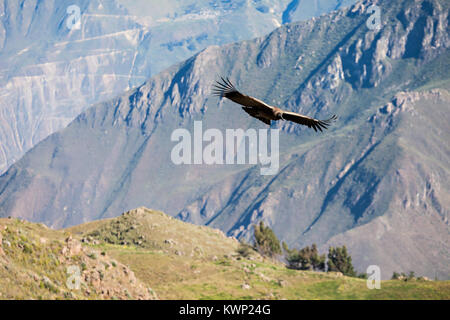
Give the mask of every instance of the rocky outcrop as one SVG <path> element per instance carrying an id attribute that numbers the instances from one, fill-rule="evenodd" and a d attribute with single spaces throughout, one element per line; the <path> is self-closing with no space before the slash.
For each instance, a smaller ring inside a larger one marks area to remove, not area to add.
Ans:
<path id="1" fill-rule="evenodd" d="M 64 257 L 72 257 L 81 253 L 82 252 L 82 248 L 81 243 L 77 240 L 74 239 L 70 236 L 65 240 L 66 244 L 63 248 L 61 252 Z"/>
<path id="2" fill-rule="evenodd" d="M 77 238 L 70 235 L 64 238 L 65 232 L 51 230 L 37 224 L 35 225 L 14 219 L 5 222 L 5 226 L 0 225 L 0 261 L 2 270 L 7 270 L 8 276 L 2 275 L 8 279 L 14 279 L 15 291 L 1 288 L 1 293 L 8 293 L 5 298 L 9 299 L 20 296 L 20 292 L 26 288 L 33 288 L 32 292 L 26 292 L 26 299 L 32 299 L 38 298 L 37 293 L 42 297 L 54 299 L 141 299 L 149 300 L 157 299 L 156 293 L 135 276 L 134 272 L 127 266 L 119 262 L 89 245 L 83 245 Z M 9 250 L 2 250 L 6 242 Z"/>

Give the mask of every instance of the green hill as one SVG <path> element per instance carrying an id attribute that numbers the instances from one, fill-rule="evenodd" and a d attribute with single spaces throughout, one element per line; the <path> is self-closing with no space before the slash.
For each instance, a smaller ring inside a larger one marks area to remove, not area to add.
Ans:
<path id="1" fill-rule="evenodd" d="M 96 221 L 62 230 L 52 230 L 41 224 L 36 224 L 16 219 L 0 219 L 0 299 L 152 299 L 157 297 L 161 299 L 450 299 L 450 281 L 406 281 L 394 280 L 382 281 L 380 290 L 368 290 L 366 280 L 347 277 L 342 274 L 292 270 L 288 269 L 280 262 L 265 258 L 254 251 L 245 259 L 237 252 L 240 243 L 233 238 L 226 237 L 221 231 L 180 221 L 160 212 L 138 207 L 116 218 Z M 78 266 L 81 271 L 81 288 L 72 290 L 67 287 L 67 266 Z"/>

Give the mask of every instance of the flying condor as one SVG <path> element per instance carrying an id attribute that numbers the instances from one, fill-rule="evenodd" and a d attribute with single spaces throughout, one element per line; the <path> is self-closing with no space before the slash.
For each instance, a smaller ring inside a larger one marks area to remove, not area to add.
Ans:
<path id="1" fill-rule="evenodd" d="M 330 124 L 338 118 L 334 115 L 327 120 L 318 120 L 298 113 L 286 111 L 274 106 L 271 106 L 260 100 L 250 96 L 245 95 L 239 92 L 230 81 L 228 78 L 225 79 L 221 77 L 222 82 L 216 81 L 216 84 L 213 84 L 213 94 L 218 96 L 227 98 L 243 106 L 242 109 L 251 116 L 269 125 L 271 124 L 271 120 L 283 120 L 290 121 L 313 128 L 317 133 L 317 130 L 327 129 Z"/>

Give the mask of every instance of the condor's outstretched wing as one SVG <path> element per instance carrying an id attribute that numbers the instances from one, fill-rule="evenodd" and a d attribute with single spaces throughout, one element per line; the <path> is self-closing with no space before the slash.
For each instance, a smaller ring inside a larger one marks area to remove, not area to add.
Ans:
<path id="1" fill-rule="evenodd" d="M 330 124 L 337 119 L 337 115 L 334 115 L 328 119 L 324 120 L 320 120 L 312 118 L 293 112 L 291 112 L 283 111 L 282 116 L 284 120 L 290 121 L 303 125 L 310 127 L 308 128 L 313 128 L 317 133 L 317 128 L 321 131 L 323 130 L 321 129 L 327 129 Z"/>
<path id="2" fill-rule="evenodd" d="M 222 82 L 216 81 L 216 84 L 213 84 L 213 91 L 212 89 L 213 94 L 221 97 L 225 97 L 231 100 L 236 103 L 237 103 L 246 107 L 261 108 L 267 108 L 271 109 L 273 108 L 262 101 L 253 97 L 245 95 L 239 92 L 230 81 L 228 78 L 224 79 L 221 76 Z"/>
<path id="3" fill-rule="evenodd" d="M 269 119 L 262 117 L 258 115 L 254 108 L 248 107 L 242 107 L 242 108 L 246 113 L 255 118 L 270 126 L 271 125 L 271 121 Z"/>

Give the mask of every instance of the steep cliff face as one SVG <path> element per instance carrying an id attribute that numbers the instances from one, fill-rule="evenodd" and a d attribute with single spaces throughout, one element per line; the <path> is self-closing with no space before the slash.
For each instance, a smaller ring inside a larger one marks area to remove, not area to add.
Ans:
<path id="1" fill-rule="evenodd" d="M 448 167 L 450 151 L 444 141 L 448 140 L 449 77 L 446 72 L 449 62 L 448 2 L 435 0 L 427 1 L 377 2 L 382 10 L 381 30 L 371 30 L 366 26 L 368 2 L 363 2 L 344 10 L 304 22 L 289 24 L 264 37 L 220 47 L 213 46 L 150 79 L 143 85 L 113 100 L 96 105 L 80 115 L 66 128 L 37 145 L 0 178 L 0 216 L 13 215 L 59 227 L 96 219 L 115 216 L 128 209 L 143 205 L 164 210 L 184 220 L 220 228 L 228 234 L 249 239 L 252 233 L 252 225 L 262 218 L 287 244 L 301 246 L 314 242 L 325 247 L 331 243 L 346 243 L 360 271 L 372 264 L 381 265 L 384 277 L 389 277 L 393 270 L 412 270 L 430 276 L 449 277 L 448 223 L 449 191 Z M 280 169 L 274 176 L 261 176 L 259 165 L 174 165 L 170 156 L 175 143 L 169 139 L 175 128 L 186 128 L 192 133 L 194 120 L 202 120 L 203 129 L 264 128 L 263 124 L 247 116 L 238 106 L 210 95 L 210 88 L 217 75 L 228 75 L 242 91 L 273 104 L 320 118 L 336 113 L 340 120 L 325 133 L 319 134 L 300 126 L 282 122 L 271 125 L 280 128 Z M 418 35 L 419 45 L 413 46 L 410 41 Z"/>
<path id="2" fill-rule="evenodd" d="M 151 76 L 193 55 L 209 45 L 223 44 L 264 35 L 280 25 L 289 0 L 269 1 L 159 1 L 129 1 L 125 0 L 103 1 L 80 1 L 28 0 L 20 2 L 13 0 L 2 0 L 0 7 L 0 174 L 34 145 L 52 133 L 64 127 L 91 104 L 110 99 L 142 83 Z M 327 0 L 328 5 L 317 8 L 310 14 L 318 15 L 342 5 L 338 0 Z M 301 11 L 310 4 L 303 3 L 295 9 Z M 79 12 L 68 9 L 74 4 L 79 8 Z"/>
<path id="3" fill-rule="evenodd" d="M 445 122 L 447 121 L 445 114 L 450 104 L 450 93 L 445 90 L 434 90 L 426 92 L 401 92 L 394 97 L 393 101 L 380 108 L 368 121 L 377 123 L 381 126 L 388 126 L 392 121 L 396 128 L 375 149 L 362 164 L 365 170 L 357 170 L 365 174 L 354 172 L 342 178 L 342 185 L 337 189 L 335 198 L 344 199 L 342 204 L 355 219 L 355 227 L 338 235 L 334 235 L 324 244 L 323 248 L 340 243 L 347 243 L 355 254 L 355 263 L 359 265 L 377 264 L 382 266 L 383 277 L 387 278 L 402 266 L 426 272 L 431 276 L 441 278 L 448 278 L 449 274 L 448 264 L 449 214 L 450 205 L 447 160 L 450 154 L 448 146 L 442 146 L 442 138 L 446 136 Z M 392 163 L 386 163 L 387 169 L 385 174 L 374 178 L 372 183 L 364 185 L 360 183 L 373 173 L 373 168 L 381 163 L 395 147 L 397 155 L 392 159 Z M 317 222 L 316 227 L 321 228 L 326 222 Z"/>

